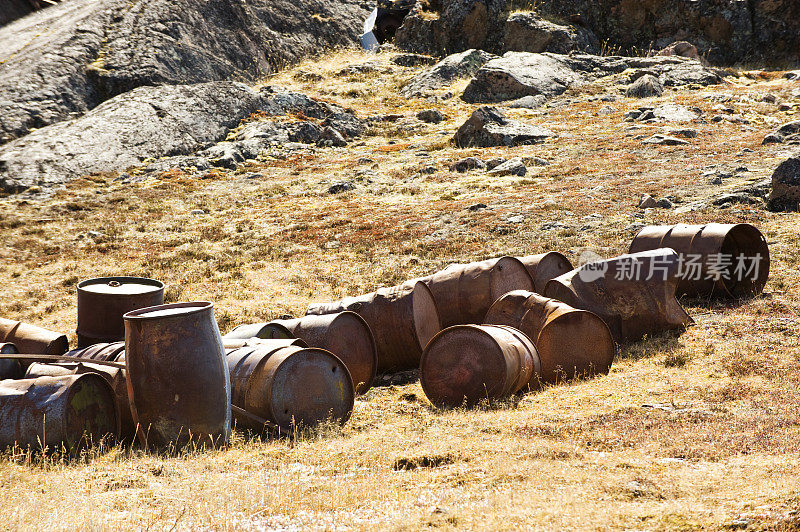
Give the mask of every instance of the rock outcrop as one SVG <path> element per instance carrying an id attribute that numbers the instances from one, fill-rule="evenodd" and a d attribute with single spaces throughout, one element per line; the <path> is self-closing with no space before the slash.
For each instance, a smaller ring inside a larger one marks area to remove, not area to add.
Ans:
<path id="1" fill-rule="evenodd" d="M 218 80 L 251 80 L 326 48 L 355 42 L 367 10 L 360 0 L 290 2 L 286 0 L 140 0 L 70 0 L 16 21 L 0 29 L 0 144 L 24 135 L 33 128 L 39 128 L 83 113 L 109 98 L 143 85 L 194 83 Z"/>
<path id="2" fill-rule="evenodd" d="M 579 51 L 589 53 L 599 53 L 600 44 L 596 37 L 591 31 L 579 26 L 570 26 L 557 24 L 546 20 L 533 12 L 519 12 L 510 14 L 506 21 L 504 38 L 499 52 L 520 51 L 537 53 L 542 52 L 550 52 L 564 54 L 574 51 Z"/>
<path id="3" fill-rule="evenodd" d="M 800 153 L 795 153 L 793 156 L 784 161 L 777 167 L 772 176 L 772 189 L 769 199 L 768 205 L 771 210 L 778 211 L 797 211 L 800 206 Z"/>
<path id="4" fill-rule="evenodd" d="M 497 57 L 482 50 L 471 49 L 460 53 L 451 55 L 446 57 L 430 68 L 423 71 L 412 78 L 403 89 L 403 93 L 407 96 L 421 96 L 449 85 L 458 79 L 470 77 L 487 62 Z"/>
<path id="5" fill-rule="evenodd" d="M 510 119 L 497 109 L 493 107 L 479 107 L 459 129 L 453 138 L 453 142 L 460 147 L 515 146 L 540 143 L 549 137 L 555 137 L 555 133 L 545 128 Z"/>
<path id="6" fill-rule="evenodd" d="M 800 121 L 793 121 L 784 124 L 765 137 L 762 143 L 764 144 L 789 142 L 792 143 L 800 143 Z"/>

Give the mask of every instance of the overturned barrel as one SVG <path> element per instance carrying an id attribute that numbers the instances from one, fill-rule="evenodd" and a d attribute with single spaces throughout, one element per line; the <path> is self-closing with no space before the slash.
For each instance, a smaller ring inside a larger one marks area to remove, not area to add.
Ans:
<path id="1" fill-rule="evenodd" d="M 322 349 L 287 346 L 285 342 L 267 340 L 262 344 L 235 349 L 226 354 L 232 388 L 232 403 L 254 415 L 274 423 L 284 429 L 290 430 L 295 426 L 313 427 L 321 422 L 329 419 L 344 423 L 348 420 L 352 412 L 355 394 L 352 379 L 344 363 L 333 354 Z M 250 418 L 236 414 L 236 422 L 241 427 L 259 432 L 264 429 Z"/>
<path id="2" fill-rule="evenodd" d="M 149 443 L 159 447 L 185 444 L 191 440 L 206 444 L 227 442 L 231 430 L 230 381 L 222 340 L 213 311 L 213 305 L 207 301 L 170 304 L 136 310 L 125 314 L 125 353 L 128 391 L 134 420 L 138 426 L 138 438 L 145 446 Z"/>
<path id="3" fill-rule="evenodd" d="M 349 310 L 361 316 L 368 325 L 374 336 L 378 358 L 377 371 L 382 373 L 418 368 L 423 349 L 431 338 L 442 329 L 435 300 L 430 290 L 422 281 L 410 281 L 396 287 L 382 288 L 372 293 L 356 297 L 349 297 L 335 303 L 310 305 L 306 315 L 319 315 L 336 314 Z"/>
<path id="4" fill-rule="evenodd" d="M 156 280 L 145 278 L 119 276 L 121 277 L 107 277 L 85 280 L 77 284 L 77 303 L 78 311 L 77 326 L 78 348 L 84 347 L 99 343 L 117 342 L 124 339 L 124 324 L 123 315 L 134 310 L 164 304 L 164 284 Z"/>
<path id="5" fill-rule="evenodd" d="M 119 412 L 113 390 L 105 379 L 96 374 L 88 374 L 0 381 L 0 448 L 17 445 L 41 450 L 45 447 L 52 450 L 64 447 L 70 451 L 97 443 L 106 436 L 119 437 Z"/>
<path id="6" fill-rule="evenodd" d="M 603 320 L 592 312 L 577 309 L 556 300 L 546 298 L 531 292 L 515 291 L 502 296 L 490 309 L 484 321 L 488 324 L 507 325 L 520 330 L 533 340 L 538 352 L 541 365 L 541 380 L 545 383 L 554 383 L 608 373 L 614 358 L 616 347 L 610 330 Z"/>
<path id="7" fill-rule="evenodd" d="M 356 386 L 356 393 L 365 393 L 371 386 L 377 372 L 377 352 L 373 335 L 366 321 L 354 312 L 346 311 L 341 313 L 316 316 L 312 315 L 294 319 L 283 319 L 275 320 L 263 325 L 262 334 L 269 338 L 300 338 L 310 346 L 324 349 L 334 354 L 345 363 Z"/>
<path id="8" fill-rule="evenodd" d="M 121 368 L 100 365 L 82 361 L 74 362 L 42 363 L 32 363 L 25 372 L 24 378 L 29 379 L 41 377 L 56 377 L 70 375 L 79 375 L 89 373 L 94 373 L 104 378 L 112 388 L 119 408 L 120 428 L 120 437 L 125 440 L 132 440 L 135 436 L 135 424 L 132 416 L 128 394 L 125 371 Z"/>
<path id="9" fill-rule="evenodd" d="M 546 283 L 550 280 L 571 271 L 574 267 L 566 256 L 558 252 L 548 252 L 548 253 L 519 257 L 517 258 L 526 268 L 534 283 L 534 292 L 541 294 L 544 290 Z"/>
<path id="10" fill-rule="evenodd" d="M 13 343 L 21 353 L 34 354 L 60 355 L 68 351 L 68 339 L 64 334 L 48 330 L 38 326 L 17 321 L 0 318 L 0 343 Z"/>
<path id="11" fill-rule="evenodd" d="M 117 362 L 120 358 L 124 356 L 125 350 L 125 346 L 124 342 L 114 342 L 112 343 L 100 343 L 87 347 L 69 351 L 64 355 L 67 356 L 89 360 L 94 360 L 112 362 Z"/>
<path id="12" fill-rule="evenodd" d="M 681 265 L 677 294 L 693 297 L 706 296 L 737 298 L 755 295 L 762 291 L 769 277 L 770 261 L 769 249 L 765 238 L 757 228 L 749 224 L 724 224 L 712 223 L 704 225 L 647 226 L 641 229 L 633 239 L 629 252 L 634 253 L 661 248 L 672 248 L 679 254 Z"/>
<path id="13" fill-rule="evenodd" d="M 488 309 L 497 298 L 512 290 L 524 290 L 533 291 L 534 283 L 526 268 L 516 257 L 502 257 L 479 262 L 464 264 L 454 264 L 430 276 L 419 279 L 431 289 L 443 327 L 461 324 L 481 324 Z"/>
<path id="14" fill-rule="evenodd" d="M 250 346 L 254 346 L 266 343 L 274 344 L 276 339 L 264 339 L 257 337 L 252 337 L 247 339 L 237 338 L 230 338 L 226 336 L 223 336 L 223 345 L 226 351 Z M 302 347 L 308 347 L 308 344 L 304 341 L 298 338 L 289 337 L 279 339 L 284 342 L 286 346 L 295 345 Z"/>
<path id="15" fill-rule="evenodd" d="M 611 259 L 592 262 L 548 282 L 545 288 L 545 297 L 556 299 L 572 307 L 589 311 L 599 316 L 608 326 L 616 342 L 621 343 L 636 341 L 647 335 L 659 334 L 671 330 L 682 330 L 694 322 L 676 299 L 676 288 L 678 284 L 679 256 L 671 249 L 658 249 L 651 251 L 625 255 Z"/>
<path id="16" fill-rule="evenodd" d="M 23 369 L 20 361 L 11 359 L 0 359 L 0 380 L 9 379 L 17 379 L 22 377 L 23 373 Z M 0 343 L 0 354 L 18 354 L 19 351 L 14 343 Z"/>
<path id="17" fill-rule="evenodd" d="M 541 367 L 536 348 L 531 340 L 523 333 L 510 327 L 493 325 L 458 325 L 443 330 L 432 339 L 426 348 L 421 361 L 420 372 L 421 385 L 427 397 L 434 405 L 442 407 L 473 406 L 482 400 L 494 400 L 507 397 L 530 386 L 537 387 Z"/>

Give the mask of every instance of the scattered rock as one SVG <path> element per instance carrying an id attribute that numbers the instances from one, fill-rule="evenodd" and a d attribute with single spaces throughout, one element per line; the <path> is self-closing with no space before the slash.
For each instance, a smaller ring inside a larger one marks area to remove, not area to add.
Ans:
<path id="1" fill-rule="evenodd" d="M 599 49 L 599 42 L 594 34 L 585 28 L 578 26 L 565 26 L 542 19 L 536 12 L 517 12 L 509 15 L 505 25 L 505 34 L 500 52 L 515 51 L 539 53 L 544 52 L 550 52 L 566 54 L 572 51 L 581 51 L 589 53 L 597 53 Z"/>
<path id="2" fill-rule="evenodd" d="M 604 106 L 598 110 L 597 114 L 600 116 L 604 116 L 612 114 L 617 111 L 614 107 L 610 106 Z"/>
<path id="3" fill-rule="evenodd" d="M 417 118 L 422 121 L 428 123 L 440 123 L 446 119 L 445 115 L 440 111 L 436 109 L 427 109 L 417 113 Z"/>
<path id="4" fill-rule="evenodd" d="M 681 122 L 691 121 L 699 118 L 701 113 L 699 109 L 691 108 L 678 104 L 670 103 L 665 103 L 654 108 L 652 112 L 656 120 L 662 121 Z"/>
<path id="5" fill-rule="evenodd" d="M 518 224 L 522 223 L 525 219 L 525 216 L 521 214 L 514 214 L 507 216 L 505 221 L 508 223 L 514 224 Z"/>
<path id="6" fill-rule="evenodd" d="M 333 184 L 328 188 L 327 192 L 330 194 L 337 194 L 353 190 L 357 187 L 351 182 L 347 181 L 342 181 Z"/>
<path id="7" fill-rule="evenodd" d="M 477 203 L 468 207 L 468 210 L 474 212 L 480 210 L 486 209 L 488 208 L 486 204 L 481 203 Z"/>
<path id="8" fill-rule="evenodd" d="M 533 165 L 542 167 L 551 165 L 551 162 L 545 159 L 538 157 L 523 157 L 522 160 L 527 165 Z"/>
<path id="9" fill-rule="evenodd" d="M 786 72 L 783 77 L 791 81 L 795 81 L 800 80 L 800 70 L 794 70 L 796 71 L 792 71 Z"/>
<path id="10" fill-rule="evenodd" d="M 766 136 L 761 144 L 792 142 L 800 142 L 800 121 L 795 121 L 784 124 L 774 131 Z"/>
<path id="11" fill-rule="evenodd" d="M 341 133 L 331 126 L 325 126 L 321 131 L 319 138 L 316 142 L 319 146 L 340 147 L 347 146 L 347 141 Z"/>
<path id="12" fill-rule="evenodd" d="M 653 208 L 657 207 L 658 203 L 653 197 L 648 194 L 643 194 L 640 199 L 638 204 L 638 208 L 643 209 L 649 208 Z"/>
<path id="13" fill-rule="evenodd" d="M 540 108 L 546 103 L 547 99 L 544 95 L 537 95 L 535 96 L 526 96 L 512 101 L 508 103 L 508 107 L 513 108 L 536 109 Z"/>
<path id="14" fill-rule="evenodd" d="M 685 128 L 683 129 L 666 129 L 665 134 L 671 135 L 676 137 L 689 138 L 695 138 L 699 135 L 697 129 Z"/>
<path id="15" fill-rule="evenodd" d="M 696 46 L 686 41 L 677 41 L 659 51 L 657 55 L 664 56 L 679 56 L 697 60 L 702 62 L 707 65 L 707 63 L 700 55 Z"/>
<path id="16" fill-rule="evenodd" d="M 519 176 L 523 176 L 527 174 L 527 169 L 521 158 L 515 157 L 503 163 L 488 171 L 486 175 L 499 176 L 514 175 Z"/>
<path id="17" fill-rule="evenodd" d="M 662 134 L 656 134 L 642 141 L 643 144 L 662 145 L 673 146 L 690 144 L 685 140 L 674 137 L 667 136 Z"/>
<path id="18" fill-rule="evenodd" d="M 434 65 L 438 60 L 434 57 L 427 55 L 410 53 L 406 53 L 395 56 L 390 60 L 399 66 L 407 67 L 424 66 Z"/>
<path id="19" fill-rule="evenodd" d="M 543 127 L 527 124 L 520 121 L 509 119 L 495 107 L 480 107 L 472 115 L 458 130 L 453 138 L 456 145 L 463 148 L 468 147 L 515 146 L 529 144 L 535 144 L 543 141 L 547 138 L 555 136 L 553 132 Z"/>
<path id="20" fill-rule="evenodd" d="M 745 192 L 736 192 L 732 193 L 723 194 L 715 198 L 711 202 L 712 205 L 719 206 L 727 204 L 740 204 L 761 205 L 763 202 L 759 199 Z"/>
<path id="21" fill-rule="evenodd" d="M 800 204 L 800 153 L 797 153 L 781 163 L 777 167 L 772 176 L 772 191 L 769 197 L 769 209 L 775 211 L 797 211 Z"/>
<path id="22" fill-rule="evenodd" d="M 194 209 L 190 211 L 191 216 L 192 215 L 205 215 L 206 213 L 204 210 L 200 209 Z"/>
<path id="23" fill-rule="evenodd" d="M 664 93 L 664 88 L 659 79 L 652 75 L 647 74 L 638 78 L 634 83 L 630 85 L 626 91 L 626 96 L 640 98 L 660 96 Z"/>
<path id="24" fill-rule="evenodd" d="M 672 209 L 674 206 L 671 200 L 667 198 L 662 198 L 657 201 L 657 207 L 664 209 Z"/>
<path id="25" fill-rule="evenodd" d="M 486 166 L 488 170 L 494 169 L 496 167 L 502 164 L 506 161 L 506 159 L 502 157 L 496 157 L 486 160 Z"/>
<path id="26" fill-rule="evenodd" d="M 487 167 L 486 163 L 482 160 L 476 157 L 466 157 L 452 164 L 449 169 L 456 172 L 463 173 L 472 170 L 480 169 L 484 169 Z"/>
<path id="27" fill-rule="evenodd" d="M 414 76 L 403 89 L 403 94 L 407 96 L 420 96 L 439 89 L 446 87 L 458 79 L 465 78 L 471 76 L 482 66 L 496 56 L 478 49 L 471 49 L 460 53 L 451 55 L 446 57 L 432 67 Z"/>

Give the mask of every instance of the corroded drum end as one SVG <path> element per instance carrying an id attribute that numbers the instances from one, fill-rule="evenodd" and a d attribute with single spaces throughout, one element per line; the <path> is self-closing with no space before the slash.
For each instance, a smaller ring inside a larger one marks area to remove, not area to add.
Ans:
<path id="1" fill-rule="evenodd" d="M 545 286 L 547 282 L 574 269 L 573 266 L 567 257 L 561 253 L 555 251 L 542 254 L 520 257 L 519 259 L 528 271 L 534 283 L 534 291 L 540 294 L 543 293 Z"/>
<path id="2" fill-rule="evenodd" d="M 109 383 L 100 375 L 89 373 L 78 376 L 69 388 L 64 413 L 64 429 L 65 441 L 69 449 L 98 443 L 104 436 L 111 435 L 118 439 L 120 435 L 120 413 L 115 394 Z"/>
<path id="3" fill-rule="evenodd" d="M 600 317 L 588 311 L 574 310 L 559 315 L 547 323 L 542 329 L 536 342 L 542 365 L 542 381 L 548 383 L 557 383 L 569 380 L 591 377 L 595 375 L 608 373 L 615 356 L 616 346 L 610 330 Z"/>
<path id="4" fill-rule="evenodd" d="M 415 283 L 412 295 L 412 320 L 415 338 L 421 352 L 429 342 L 442 329 L 436 304 L 434 297 L 430 289 L 425 283 L 420 281 Z"/>

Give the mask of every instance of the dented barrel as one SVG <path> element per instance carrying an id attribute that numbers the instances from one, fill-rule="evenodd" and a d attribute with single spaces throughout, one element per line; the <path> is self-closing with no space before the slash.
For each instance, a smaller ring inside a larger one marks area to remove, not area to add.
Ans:
<path id="1" fill-rule="evenodd" d="M 518 289 L 531 291 L 535 288 L 533 281 L 526 268 L 516 257 L 502 257 L 479 262 L 464 264 L 454 264 L 430 276 L 419 279 L 431 289 L 443 327 L 461 324 L 480 324 L 489 308 L 495 300 L 507 292 Z"/>
<path id="2" fill-rule="evenodd" d="M 117 362 L 120 358 L 124 356 L 125 350 L 125 346 L 124 342 L 114 342 L 112 343 L 100 343 L 88 347 L 72 350 L 64 354 L 67 356 L 89 360 L 94 360 L 112 362 Z"/>
<path id="3" fill-rule="evenodd" d="M 349 297 L 335 303 L 310 305 L 306 315 L 318 315 L 337 314 L 347 310 L 355 312 L 365 320 L 373 334 L 376 345 L 378 360 L 377 371 L 381 373 L 418 368 L 423 349 L 431 338 L 441 330 L 439 316 L 434 298 L 429 288 L 422 281 L 410 281 L 396 287 L 382 288 L 375 292 L 357 297 Z"/>
<path id="4" fill-rule="evenodd" d="M 0 447 L 18 446 L 39 449 L 45 447 L 51 450 L 63 447 L 72 450 L 95 444 L 105 437 L 119 437 L 119 412 L 113 390 L 105 379 L 96 374 L 88 374 L 0 381 Z"/>
<path id="5" fill-rule="evenodd" d="M 647 226 L 641 229 L 634 238 L 629 251 L 633 253 L 661 248 L 672 248 L 679 254 L 681 263 L 680 280 L 677 290 L 678 295 L 686 295 L 691 297 L 706 296 L 733 298 L 747 297 L 761 293 L 769 277 L 770 257 L 767 243 L 761 232 L 751 224 L 724 224 L 712 223 L 704 225 Z"/>
<path id="6" fill-rule="evenodd" d="M 9 379 L 17 379 L 22 377 L 23 373 L 23 369 L 20 361 L 11 359 L 0 359 L 0 380 Z M 18 354 L 19 352 L 14 343 L 0 343 L 0 354 Z"/>
<path id="7" fill-rule="evenodd" d="M 608 373 L 614 358 L 616 349 L 613 337 L 608 327 L 600 317 L 589 311 L 576 309 L 564 303 L 543 297 L 535 293 L 522 291 L 515 291 L 502 296 L 490 309 L 486 317 L 486 323 L 511 326 L 525 333 L 536 345 L 541 365 L 541 380 L 545 383 L 554 383 Z"/>
<path id="8" fill-rule="evenodd" d="M 543 292 L 547 282 L 552 279 L 571 271 L 574 267 L 566 256 L 558 252 L 548 252 L 548 253 L 519 257 L 520 262 L 524 265 L 534 282 L 534 292 L 540 294 Z"/>
<path id="9" fill-rule="evenodd" d="M 625 255 L 611 259 L 592 262 L 548 282 L 545 289 L 545 297 L 556 299 L 572 307 L 589 311 L 599 316 L 608 326 L 616 342 L 621 343 L 636 341 L 647 335 L 659 334 L 671 330 L 682 330 L 694 322 L 676 299 L 676 289 L 678 284 L 679 256 L 671 249 L 658 249 L 651 251 Z"/>
<path id="10" fill-rule="evenodd" d="M 346 311 L 341 313 L 316 316 L 312 315 L 294 319 L 284 319 L 274 320 L 264 325 L 264 334 L 271 338 L 300 338 L 310 346 L 324 349 L 334 354 L 344 362 L 348 369 L 359 394 L 366 392 L 371 386 L 376 374 L 378 357 L 373 333 L 364 319 L 354 312 Z"/>
<path id="11" fill-rule="evenodd" d="M 333 354 L 322 349 L 287 345 L 281 340 L 273 341 L 267 340 L 262 344 L 235 349 L 226 354 L 232 389 L 232 403 L 252 414 L 275 424 L 284 429 L 290 430 L 295 426 L 311 427 L 329 419 L 344 423 L 350 418 L 354 404 L 354 389 L 351 377 L 344 363 Z M 260 432 L 264 429 L 250 418 L 236 414 L 236 421 L 240 427 Z"/>
<path id="12" fill-rule="evenodd" d="M 123 315 L 133 310 L 164 304 L 164 284 L 157 280 L 135 277 L 105 277 L 81 281 L 77 286 L 77 303 L 78 311 L 77 326 L 78 348 L 100 343 L 123 341 L 125 333 Z"/>
<path id="13" fill-rule="evenodd" d="M 125 314 L 125 356 L 127 368 L 127 383 L 134 421 L 138 424 L 138 438 L 142 443 L 163 447 L 173 444 L 182 445 L 192 440 L 205 444 L 212 443 L 219 444 L 227 442 L 231 430 L 230 382 L 222 340 L 213 311 L 213 305 L 207 301 L 163 305 L 136 310 Z"/>
<path id="14" fill-rule="evenodd" d="M 21 353 L 34 354 L 60 355 L 68 351 L 68 339 L 64 334 L 48 330 L 38 326 L 17 321 L 0 318 L 0 343 L 13 343 Z"/>
<path id="15" fill-rule="evenodd" d="M 472 406 L 485 399 L 492 400 L 504 398 L 528 387 L 537 387 L 541 368 L 536 348 L 531 340 L 523 333 L 510 327 L 494 325 L 458 325 L 443 330 L 432 339 L 426 348 L 421 361 L 420 372 L 421 385 L 428 399 L 436 406 L 445 407 Z"/>

